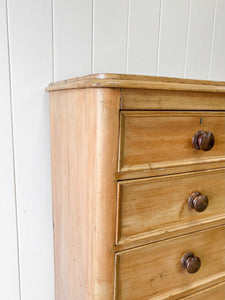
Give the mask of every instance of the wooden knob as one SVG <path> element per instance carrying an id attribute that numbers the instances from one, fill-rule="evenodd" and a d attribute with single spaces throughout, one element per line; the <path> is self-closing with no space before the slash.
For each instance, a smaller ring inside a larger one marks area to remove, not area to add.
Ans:
<path id="1" fill-rule="evenodd" d="M 193 253 L 192 252 L 188 252 L 186 253 L 185 253 L 181 260 L 181 265 L 185 268 L 187 269 L 188 273 L 195 273 L 199 270 L 201 265 L 201 261 L 199 257 L 195 257 Z"/>
<path id="2" fill-rule="evenodd" d="M 193 147 L 199 150 L 208 151 L 213 147 L 215 143 L 215 139 L 213 133 L 209 132 L 202 131 L 197 131 L 193 137 L 192 141 Z"/>
<path id="3" fill-rule="evenodd" d="M 188 202 L 189 207 L 194 208 L 197 212 L 201 212 L 205 210 L 208 206 L 208 197 L 205 195 L 201 195 L 201 193 L 199 192 L 195 192 L 189 197 Z"/>

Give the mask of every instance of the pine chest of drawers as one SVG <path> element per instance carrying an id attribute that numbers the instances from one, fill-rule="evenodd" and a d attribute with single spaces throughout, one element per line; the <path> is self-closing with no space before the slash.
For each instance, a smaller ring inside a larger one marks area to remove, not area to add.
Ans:
<path id="1" fill-rule="evenodd" d="M 225 114 L 225 82 L 218 82 L 113 74 L 97 74 L 50 84 L 47 89 L 50 93 L 51 138 L 55 259 L 56 300 L 112 300 L 173 299 L 206 299 L 221 300 L 225 298 Z"/>

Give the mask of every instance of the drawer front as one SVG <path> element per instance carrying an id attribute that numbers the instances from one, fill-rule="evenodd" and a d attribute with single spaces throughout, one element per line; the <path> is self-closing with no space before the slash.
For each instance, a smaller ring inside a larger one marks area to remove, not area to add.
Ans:
<path id="1" fill-rule="evenodd" d="M 142 112 L 121 111 L 121 118 L 120 146 L 119 167 L 120 172 L 155 169 L 188 165 L 193 165 L 207 162 L 224 161 L 225 151 L 225 113 L 223 112 Z M 200 131 L 211 132 L 215 138 L 215 145 L 210 151 L 197 150 L 192 145 L 192 139 L 195 133 Z"/>
<path id="2" fill-rule="evenodd" d="M 195 233 L 189 234 L 172 239 L 117 253 L 116 256 L 116 282 L 115 293 L 116 299 L 123 300 L 164 299 L 171 296 L 171 299 L 177 299 L 188 294 L 192 291 L 196 291 L 205 287 L 209 284 L 220 282 L 224 279 L 225 273 L 225 227 L 222 226 L 202 231 Z M 180 264 L 181 260 L 184 254 L 190 251 L 201 260 L 201 266 L 197 273 L 191 274 Z"/>
<path id="3" fill-rule="evenodd" d="M 224 94 L 220 93 L 191 92 L 177 91 L 160 90 L 134 89 L 122 89 L 121 94 L 122 102 L 121 100 L 122 109 L 125 110 L 192 110 L 193 108 L 196 110 L 224 110 L 225 104 L 225 98 Z"/>
<path id="4" fill-rule="evenodd" d="M 184 300 L 220 300 L 224 300 L 225 298 L 225 282 L 223 282 L 219 284 L 206 289 L 204 289 L 204 290 L 181 299 Z"/>
<path id="5" fill-rule="evenodd" d="M 173 232 L 186 229 L 191 231 L 192 227 L 214 221 L 220 219 L 224 223 L 225 213 L 225 169 L 212 170 L 175 175 L 136 180 L 123 181 L 118 183 L 117 242 L 119 244 L 143 238 L 150 238 L 158 235 L 167 234 L 172 231 Z M 202 195 L 193 198 L 195 208 L 191 208 L 188 203 L 188 199 L 194 192 L 198 192 Z M 197 205 L 203 205 L 201 208 L 206 210 L 199 212 Z"/>

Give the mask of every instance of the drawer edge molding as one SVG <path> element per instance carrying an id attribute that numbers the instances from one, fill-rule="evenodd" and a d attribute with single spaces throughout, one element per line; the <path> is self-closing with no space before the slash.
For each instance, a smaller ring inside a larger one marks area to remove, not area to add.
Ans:
<path id="1" fill-rule="evenodd" d="M 222 157 L 204 159 L 198 160 L 191 160 L 193 161 L 188 160 L 178 161 L 174 161 L 162 163 L 141 164 L 140 165 L 126 166 L 121 167 L 121 172 L 128 172 L 137 170 L 142 171 L 148 170 L 163 169 L 174 168 L 179 167 L 196 165 L 200 165 L 204 164 L 205 165 L 213 163 L 221 163 L 225 162 L 225 158 L 224 156 L 220 156 Z"/>
<path id="2" fill-rule="evenodd" d="M 205 298 L 205 296 L 207 296 L 206 300 L 223 299 L 225 298 L 225 281 L 223 281 L 213 285 L 209 285 L 205 288 L 193 294 L 192 293 L 184 297 L 180 298 L 182 300 L 197 300 Z M 217 297 L 219 296 L 220 298 L 215 298 L 215 292 L 217 296 Z M 211 296 L 210 297 L 210 298 L 207 297 Z"/>
<path id="3" fill-rule="evenodd" d="M 220 217 L 214 218 L 209 219 L 204 222 L 202 221 L 198 224 L 191 224 L 189 223 L 184 226 L 180 227 L 179 229 L 172 226 L 166 230 L 162 230 L 160 233 L 160 230 L 155 231 L 154 234 L 150 235 L 144 234 L 141 236 L 130 238 L 125 239 L 121 241 L 116 245 L 113 246 L 113 250 L 114 252 L 118 252 L 132 249 L 136 247 L 140 247 L 145 246 L 152 243 L 159 242 L 184 235 L 206 230 L 225 225 L 225 215 L 221 215 Z"/>
<path id="4" fill-rule="evenodd" d="M 193 284 L 190 288 L 190 289 L 181 288 L 179 289 L 175 289 L 161 296 L 158 296 L 149 298 L 149 300 L 166 300 L 164 299 L 177 300 L 177 299 L 184 300 L 189 299 L 189 297 L 208 288 L 210 288 L 223 283 L 225 280 L 225 272 L 221 273 L 216 275 L 218 276 L 212 276 L 212 277 L 205 280 L 200 281 L 199 283 L 195 285 Z M 118 257 L 117 256 L 115 260 L 116 270 L 118 267 Z M 114 296 L 114 300 L 117 300 L 116 292 L 116 288 L 115 289 Z M 115 281 L 115 285 L 116 287 L 116 282 Z"/>
<path id="5" fill-rule="evenodd" d="M 225 98 L 223 94 L 219 93 L 206 93 L 194 91 L 187 92 L 183 91 L 154 90 L 136 89 L 130 89 L 122 88 L 121 91 L 121 109 L 124 110 L 186 110 L 184 111 L 193 110 L 209 110 L 213 111 L 225 109 Z"/>
<path id="6" fill-rule="evenodd" d="M 225 279 L 225 273 L 221 273 L 216 276 L 211 277 L 213 278 L 208 278 L 208 280 L 203 280 L 197 285 L 193 284 L 190 289 L 174 289 L 173 291 L 163 295 L 162 297 L 154 297 L 150 299 L 154 300 L 162 300 L 166 299 L 175 300 L 185 297 L 185 296 L 190 295 L 190 291 L 192 293 L 196 293 L 203 290 L 204 289 L 223 282 Z"/>
<path id="7" fill-rule="evenodd" d="M 116 275 L 115 292 L 115 299 L 122 299 L 135 294 L 136 298 L 131 297 L 130 299 L 140 299 L 140 292 L 144 299 L 179 299 L 225 280 L 225 272 L 223 268 L 224 264 L 224 244 L 221 240 L 225 229 L 223 225 L 216 228 L 211 228 L 200 232 L 188 234 L 187 236 L 181 236 L 165 241 L 158 242 L 153 244 L 131 249 L 121 252 L 115 254 L 115 271 Z M 180 258 L 186 251 L 192 251 L 202 259 L 202 266 L 198 274 L 189 274 L 184 270 L 180 264 Z M 217 262 L 217 266 L 214 270 L 212 259 L 218 246 L 219 247 L 218 254 L 215 258 Z M 216 246 L 215 241 L 219 239 L 221 241 Z M 169 283 L 166 289 L 165 285 L 165 281 Z M 132 279 L 137 278 L 137 283 Z M 151 287 L 155 288 L 153 293 Z M 163 291 L 160 286 L 164 287 Z M 164 249 L 162 254 L 161 249 Z M 147 272 L 148 268 L 150 273 Z"/>
<path id="8" fill-rule="evenodd" d="M 174 234 L 185 231 L 192 230 L 196 227 L 206 224 L 212 224 L 212 222 L 225 219 L 225 168 L 220 169 L 185 173 L 122 181 L 118 182 L 117 189 L 117 211 L 116 234 L 116 244 L 131 243 L 134 241 L 149 238 L 154 240 L 158 237 L 162 238 L 168 234 Z M 190 196 L 196 193 L 197 191 L 203 193 L 209 202 L 206 210 L 200 213 L 189 206 L 189 202 Z"/>
<path id="9" fill-rule="evenodd" d="M 205 112 L 165 111 L 120 111 L 120 133 L 119 150 L 118 173 L 126 173 L 137 171 L 152 171 L 160 169 L 187 167 L 199 168 L 201 165 L 215 163 L 224 163 L 225 159 L 224 127 L 225 125 L 225 113 L 216 111 Z M 209 131 L 213 133 L 215 137 L 215 145 L 211 151 L 200 151 L 194 148 L 192 144 L 193 135 L 199 131 Z"/>
<path id="10" fill-rule="evenodd" d="M 46 89 L 48 92 L 69 89 L 74 89 L 95 88 L 124 88 L 139 89 L 162 90 L 172 91 L 201 92 L 225 93 L 225 87 L 222 85 L 212 85 L 202 84 L 201 81 L 194 83 L 184 82 L 186 83 L 176 82 L 162 82 L 141 80 L 141 76 L 139 80 L 135 80 L 125 79 L 121 80 L 107 79 L 100 79 L 98 78 L 78 80 L 73 79 L 71 80 L 63 80 L 65 81 L 50 84 Z"/>
<path id="11" fill-rule="evenodd" d="M 172 167 L 156 169 L 138 170 L 131 171 L 127 172 L 119 172 L 114 175 L 115 176 L 115 180 L 119 181 L 133 179 L 153 177 L 161 176 L 165 175 L 180 174 L 190 172 L 194 172 L 210 170 L 215 170 L 220 169 L 225 167 L 225 160 L 223 161 L 216 161 L 205 163 L 198 164 L 194 165 L 189 165 Z"/>

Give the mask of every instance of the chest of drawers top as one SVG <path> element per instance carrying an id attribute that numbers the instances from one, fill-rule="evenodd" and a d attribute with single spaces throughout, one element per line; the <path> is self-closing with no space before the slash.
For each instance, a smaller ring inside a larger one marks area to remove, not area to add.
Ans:
<path id="1" fill-rule="evenodd" d="M 225 296 L 221 285 L 225 277 L 223 233 L 224 235 L 225 213 L 225 86 L 224 82 L 133 75 L 111 74 L 95 74 L 50 84 L 47 89 L 50 93 L 52 172 L 56 287 L 56 300 L 103 300 L 177 299 L 196 293 L 203 296 L 212 294 L 214 290 L 221 297 Z M 185 269 L 187 263 L 180 263 L 182 257 L 191 251 L 200 258 L 194 258 L 190 269 L 199 269 L 201 260 L 201 267 L 198 273 L 190 275 Z M 215 248 L 216 239 L 220 240 Z"/>
<path id="2" fill-rule="evenodd" d="M 127 110 L 152 110 L 193 110 L 224 110 L 225 82 L 200 80 L 184 79 L 136 75 L 110 74 L 95 74 L 49 84 L 49 86 L 45 89 L 50 92 L 54 91 L 90 88 L 108 88 L 121 89 L 120 102 L 120 109 Z"/>
<path id="3" fill-rule="evenodd" d="M 118 180 L 177 173 L 187 171 L 201 170 L 216 167 L 216 163 L 224 161 L 224 153 L 225 149 L 224 138 L 225 82 L 158 77 L 137 75 L 109 74 L 95 74 L 67 80 L 51 84 L 47 88 L 52 98 L 62 98 L 64 103 L 67 96 L 71 98 L 75 94 L 77 100 L 82 102 L 87 97 L 86 103 L 80 103 L 84 108 L 87 102 L 94 112 L 98 119 L 97 102 L 99 108 L 108 94 L 109 103 L 114 109 L 115 118 L 119 118 L 119 128 L 116 134 L 120 139 L 118 147 L 118 167 L 115 174 L 116 179 Z M 202 131 L 207 132 L 213 130 L 217 137 L 216 146 L 212 151 L 196 151 L 191 145 L 191 141 L 195 133 Z"/>

